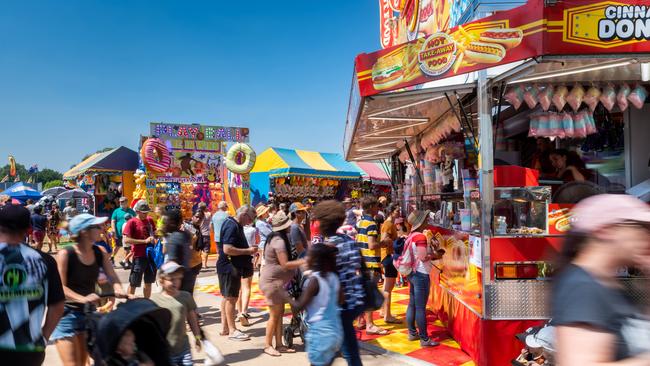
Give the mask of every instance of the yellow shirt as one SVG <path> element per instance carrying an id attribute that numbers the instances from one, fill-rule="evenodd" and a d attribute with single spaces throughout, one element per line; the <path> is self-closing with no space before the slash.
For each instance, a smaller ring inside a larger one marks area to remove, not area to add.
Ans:
<path id="1" fill-rule="evenodd" d="M 381 258 L 384 259 L 389 255 L 393 255 L 393 247 L 392 242 L 397 239 L 397 230 L 395 225 L 393 222 L 392 218 L 388 217 L 381 226 L 381 233 L 380 240 L 386 233 L 391 242 L 391 244 L 387 247 L 381 247 Z"/>
<path id="2" fill-rule="evenodd" d="M 372 217 L 368 215 L 363 215 L 361 219 L 357 223 L 357 233 L 356 240 L 359 244 L 361 248 L 361 254 L 363 257 L 367 268 L 372 269 L 380 269 L 381 258 L 380 257 L 381 253 L 379 247 L 372 249 L 368 248 L 369 237 L 373 237 L 378 241 L 379 232 L 376 223 Z"/>

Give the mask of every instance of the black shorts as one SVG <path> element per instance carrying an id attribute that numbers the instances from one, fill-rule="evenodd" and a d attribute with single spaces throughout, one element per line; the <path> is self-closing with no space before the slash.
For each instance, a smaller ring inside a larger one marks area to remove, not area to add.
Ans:
<path id="1" fill-rule="evenodd" d="M 241 287 L 241 276 L 237 270 L 233 269 L 231 272 L 225 273 L 218 273 L 218 279 L 220 291 L 223 296 L 227 298 L 238 298 Z"/>
<path id="2" fill-rule="evenodd" d="M 147 257 L 141 257 L 139 258 L 134 258 L 129 278 L 129 284 L 135 288 L 140 287 L 140 286 L 144 277 L 145 284 L 150 284 L 155 282 L 156 276 L 156 270 L 154 266 L 149 261 Z"/>
<path id="3" fill-rule="evenodd" d="M 0 357 L 3 361 L 3 364 L 11 365 L 32 366 L 38 366 L 42 365 L 45 358 L 45 352 L 26 352 L 16 351 L 0 350 Z"/>
<path id="4" fill-rule="evenodd" d="M 248 278 L 253 276 L 254 274 L 254 268 L 252 267 L 248 268 L 244 268 L 239 270 L 242 279 L 243 278 Z"/>
<path id="5" fill-rule="evenodd" d="M 396 268 L 394 267 L 392 255 L 388 255 L 387 257 L 382 260 L 382 265 L 384 269 L 384 276 L 387 278 L 397 278 L 398 276 L 398 272 Z"/>
<path id="6" fill-rule="evenodd" d="M 123 236 L 117 236 L 116 234 L 115 239 L 115 247 L 123 247 Z"/>

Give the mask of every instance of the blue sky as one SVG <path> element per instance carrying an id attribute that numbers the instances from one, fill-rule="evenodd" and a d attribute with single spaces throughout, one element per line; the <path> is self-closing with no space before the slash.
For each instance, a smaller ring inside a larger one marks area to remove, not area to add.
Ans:
<path id="1" fill-rule="evenodd" d="M 151 121 L 181 122 L 250 127 L 253 147 L 259 152 L 270 145 L 340 153 L 355 54 L 379 49 L 378 2 L 374 0 L 332 1 L 301 0 L 291 1 L 207 1 L 67 0 L 63 1 L 7 1 L 0 6 L 0 125 L 4 130 L 0 151 L 0 165 L 4 165 L 12 153 L 20 164 L 32 164 L 64 171 L 86 154 L 102 148 L 122 145 L 135 149 L 140 134 L 146 134 Z"/>

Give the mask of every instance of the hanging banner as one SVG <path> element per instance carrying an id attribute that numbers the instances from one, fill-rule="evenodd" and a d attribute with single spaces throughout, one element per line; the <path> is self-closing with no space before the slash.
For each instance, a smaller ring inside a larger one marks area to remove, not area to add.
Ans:
<path id="1" fill-rule="evenodd" d="M 150 135 L 156 137 L 167 139 L 181 139 L 201 141 L 214 141 L 237 142 L 249 142 L 249 128 L 214 126 L 210 126 L 195 124 L 154 123 L 150 123 Z"/>
<path id="2" fill-rule="evenodd" d="M 461 24 L 461 19 L 465 18 L 470 9 L 471 0 L 380 0 L 380 37 L 382 49 L 431 35 L 437 32 L 444 31 Z"/>
<path id="3" fill-rule="evenodd" d="M 543 55 L 577 55 L 641 53 L 650 51 L 650 0 L 622 0 L 616 3 L 607 1 L 597 2 L 583 0 L 565 1 L 545 7 L 543 0 L 532 0 L 525 5 L 443 31 L 436 32 L 403 44 L 368 54 L 359 54 L 354 62 L 361 96 L 369 96 L 383 92 L 396 90 L 436 80 Z M 417 29 L 407 22 L 408 29 Z"/>

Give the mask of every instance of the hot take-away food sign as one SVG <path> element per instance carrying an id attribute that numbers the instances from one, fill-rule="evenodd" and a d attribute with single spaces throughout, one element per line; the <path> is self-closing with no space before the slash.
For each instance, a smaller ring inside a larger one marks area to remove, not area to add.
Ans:
<path id="1" fill-rule="evenodd" d="M 361 54 L 354 60 L 361 96 L 368 96 L 387 91 L 397 90 L 431 81 L 543 55 L 573 55 L 637 53 L 650 52 L 650 0 L 636 1 L 629 0 L 596 2 L 583 0 L 565 1 L 546 6 L 542 0 L 531 0 L 525 5 L 443 31 L 436 32 L 399 45 L 368 54 Z"/>

